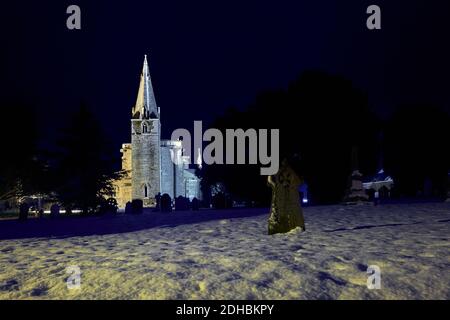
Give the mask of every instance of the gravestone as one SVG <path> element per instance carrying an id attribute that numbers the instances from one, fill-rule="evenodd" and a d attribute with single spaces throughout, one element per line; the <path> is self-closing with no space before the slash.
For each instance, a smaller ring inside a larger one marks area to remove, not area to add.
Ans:
<path id="1" fill-rule="evenodd" d="M 23 221 L 27 220 L 29 212 L 29 210 L 30 206 L 26 203 L 22 203 L 19 208 L 19 220 L 22 221 Z"/>
<path id="2" fill-rule="evenodd" d="M 143 201 L 140 199 L 134 199 L 133 201 L 132 199 L 131 208 L 132 208 L 131 210 L 133 214 L 142 214 L 143 212 Z"/>
<path id="3" fill-rule="evenodd" d="M 363 187 L 363 176 L 358 170 L 354 170 L 356 171 L 353 171 L 349 179 L 349 186 L 345 197 L 344 200 L 346 204 L 355 204 L 367 202 L 369 200 L 369 196 L 365 193 L 365 191 Z"/>
<path id="4" fill-rule="evenodd" d="M 348 188 L 344 200 L 345 204 L 359 204 L 368 203 L 369 197 L 365 192 L 363 185 L 363 176 L 359 170 L 358 151 L 357 147 L 352 147 L 352 173 L 349 178 Z"/>
<path id="5" fill-rule="evenodd" d="M 156 205 L 154 211 L 161 211 L 161 193 L 159 192 L 155 197 Z"/>
<path id="6" fill-rule="evenodd" d="M 182 196 L 179 196 L 175 198 L 175 210 L 178 211 L 184 211 L 189 210 L 189 199 Z"/>
<path id="7" fill-rule="evenodd" d="M 53 204 L 50 209 L 50 214 L 51 218 L 56 218 L 60 216 L 60 206 L 57 204 Z"/>
<path id="8" fill-rule="evenodd" d="M 191 202 L 191 206 L 193 211 L 198 211 L 199 209 L 199 200 L 195 197 L 194 197 Z"/>
<path id="9" fill-rule="evenodd" d="M 272 200 L 268 228 L 269 235 L 288 232 L 295 228 L 300 227 L 304 232 L 305 228 L 304 219 L 302 209 L 300 205 L 300 200 L 298 188 L 302 181 L 288 163 L 287 160 L 284 159 L 277 174 L 268 177 L 268 183 L 272 190 Z"/>
<path id="10" fill-rule="evenodd" d="M 125 206 L 125 214 L 131 214 L 132 212 L 132 203 L 129 201 L 128 201 Z"/>
<path id="11" fill-rule="evenodd" d="M 166 193 L 161 196 L 161 211 L 164 212 L 171 212 L 172 210 L 171 196 Z"/>
<path id="12" fill-rule="evenodd" d="M 117 201 L 115 198 L 109 198 L 106 200 L 102 201 L 101 206 L 100 204 L 99 214 L 116 214 L 118 210 L 118 206 Z"/>

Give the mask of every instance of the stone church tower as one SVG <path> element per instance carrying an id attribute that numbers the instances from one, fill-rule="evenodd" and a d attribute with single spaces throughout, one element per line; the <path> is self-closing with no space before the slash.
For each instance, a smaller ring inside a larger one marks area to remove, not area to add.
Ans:
<path id="1" fill-rule="evenodd" d="M 132 110 L 131 129 L 131 145 L 132 153 L 131 157 L 132 163 L 132 199 L 142 199 L 144 202 L 144 206 L 153 206 L 155 201 L 154 197 L 161 189 L 161 173 L 160 152 L 161 138 L 160 134 L 161 130 L 159 109 L 157 107 L 152 85 L 147 60 L 147 56 L 145 56 L 136 103 Z"/>
<path id="2" fill-rule="evenodd" d="M 120 208 L 124 208 L 127 202 L 137 199 L 143 200 L 144 207 L 154 207 L 156 203 L 155 196 L 159 193 L 166 193 L 173 199 L 178 196 L 201 199 L 200 180 L 195 174 L 195 170 L 190 163 L 189 157 L 184 156 L 181 141 L 161 140 L 161 134 L 160 111 L 156 104 L 146 55 L 145 57 L 136 102 L 132 109 L 131 126 L 131 143 L 124 143 L 121 148 L 122 158 L 122 170 L 125 174 L 119 179 L 114 182 L 115 196 Z"/>

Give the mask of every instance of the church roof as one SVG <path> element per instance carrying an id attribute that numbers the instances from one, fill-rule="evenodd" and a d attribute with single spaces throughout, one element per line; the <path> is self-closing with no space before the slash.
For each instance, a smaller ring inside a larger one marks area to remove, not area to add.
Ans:
<path id="1" fill-rule="evenodd" d="M 138 119 L 159 118 L 159 116 L 155 98 L 152 85 L 148 64 L 147 59 L 147 55 L 145 55 L 144 60 L 142 72 L 141 74 L 139 88 L 136 103 L 132 111 L 132 119 Z"/>

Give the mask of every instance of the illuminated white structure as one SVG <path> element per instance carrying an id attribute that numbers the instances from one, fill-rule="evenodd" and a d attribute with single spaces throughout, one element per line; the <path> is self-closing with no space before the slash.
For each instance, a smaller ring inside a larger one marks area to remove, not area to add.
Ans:
<path id="1" fill-rule="evenodd" d="M 373 190 L 376 192 L 380 192 L 383 188 L 389 192 L 391 192 L 390 191 L 394 185 L 394 180 L 389 176 L 385 175 L 385 173 L 383 169 L 381 169 L 372 179 L 364 183 L 363 182 L 363 186 L 364 190 Z"/>
<path id="2" fill-rule="evenodd" d="M 115 195 L 120 207 L 124 208 L 126 203 L 135 199 L 139 199 L 143 201 L 145 207 L 153 207 L 156 203 L 155 197 L 158 193 L 170 195 L 172 199 L 179 196 L 194 198 L 200 198 L 199 178 L 195 174 L 195 169 L 189 169 L 189 160 L 183 153 L 181 141 L 161 140 L 160 108 L 157 108 L 147 59 L 145 55 L 136 102 L 132 109 L 131 126 L 131 143 L 122 144 L 122 169 L 125 173 L 124 177 L 115 182 Z"/>

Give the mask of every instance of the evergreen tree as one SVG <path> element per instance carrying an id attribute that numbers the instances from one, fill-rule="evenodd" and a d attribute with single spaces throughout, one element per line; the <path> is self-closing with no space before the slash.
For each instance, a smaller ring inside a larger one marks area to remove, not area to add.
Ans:
<path id="1" fill-rule="evenodd" d="M 261 93 L 248 108 L 241 112 L 231 109 L 212 124 L 212 128 L 217 128 L 225 132 L 225 128 L 255 128 L 280 129 L 280 164 L 283 159 L 298 155 L 301 160 L 296 171 L 308 184 L 311 197 L 315 203 L 330 203 L 342 201 L 345 194 L 347 178 L 351 172 L 351 151 L 353 146 L 357 146 L 360 154 L 362 173 L 374 173 L 377 164 L 376 143 L 379 122 L 370 110 L 367 97 L 364 93 L 353 87 L 352 82 L 342 77 L 312 71 L 304 73 L 285 90 L 273 90 Z M 212 165 L 203 167 L 201 174 L 204 179 L 202 183 L 204 189 L 219 182 L 224 184 L 228 192 L 241 199 L 256 201 L 267 206 L 270 200 L 270 191 L 266 183 L 267 177 L 260 176 L 259 165 Z"/>
<path id="2" fill-rule="evenodd" d="M 59 200 L 65 208 L 80 209 L 85 213 L 95 211 L 104 199 L 113 195 L 113 180 L 119 178 L 121 173 L 114 172 L 114 162 L 112 149 L 109 144 L 102 131 L 99 121 L 89 110 L 85 105 L 82 105 L 76 113 L 69 120 L 68 126 L 63 133 L 63 138 L 58 142 L 59 148 L 56 169 L 56 173 L 58 178 L 57 195 Z"/>
<path id="3" fill-rule="evenodd" d="M 36 114 L 31 106 L 20 102 L 4 102 L 0 108 L 0 143 L 2 151 L 0 158 L 0 200 L 8 200 L 12 198 L 20 199 L 22 197 L 41 194 L 48 192 L 48 179 L 42 178 L 46 175 L 47 167 L 42 158 L 38 148 L 38 140 L 39 134 L 37 125 Z"/>

